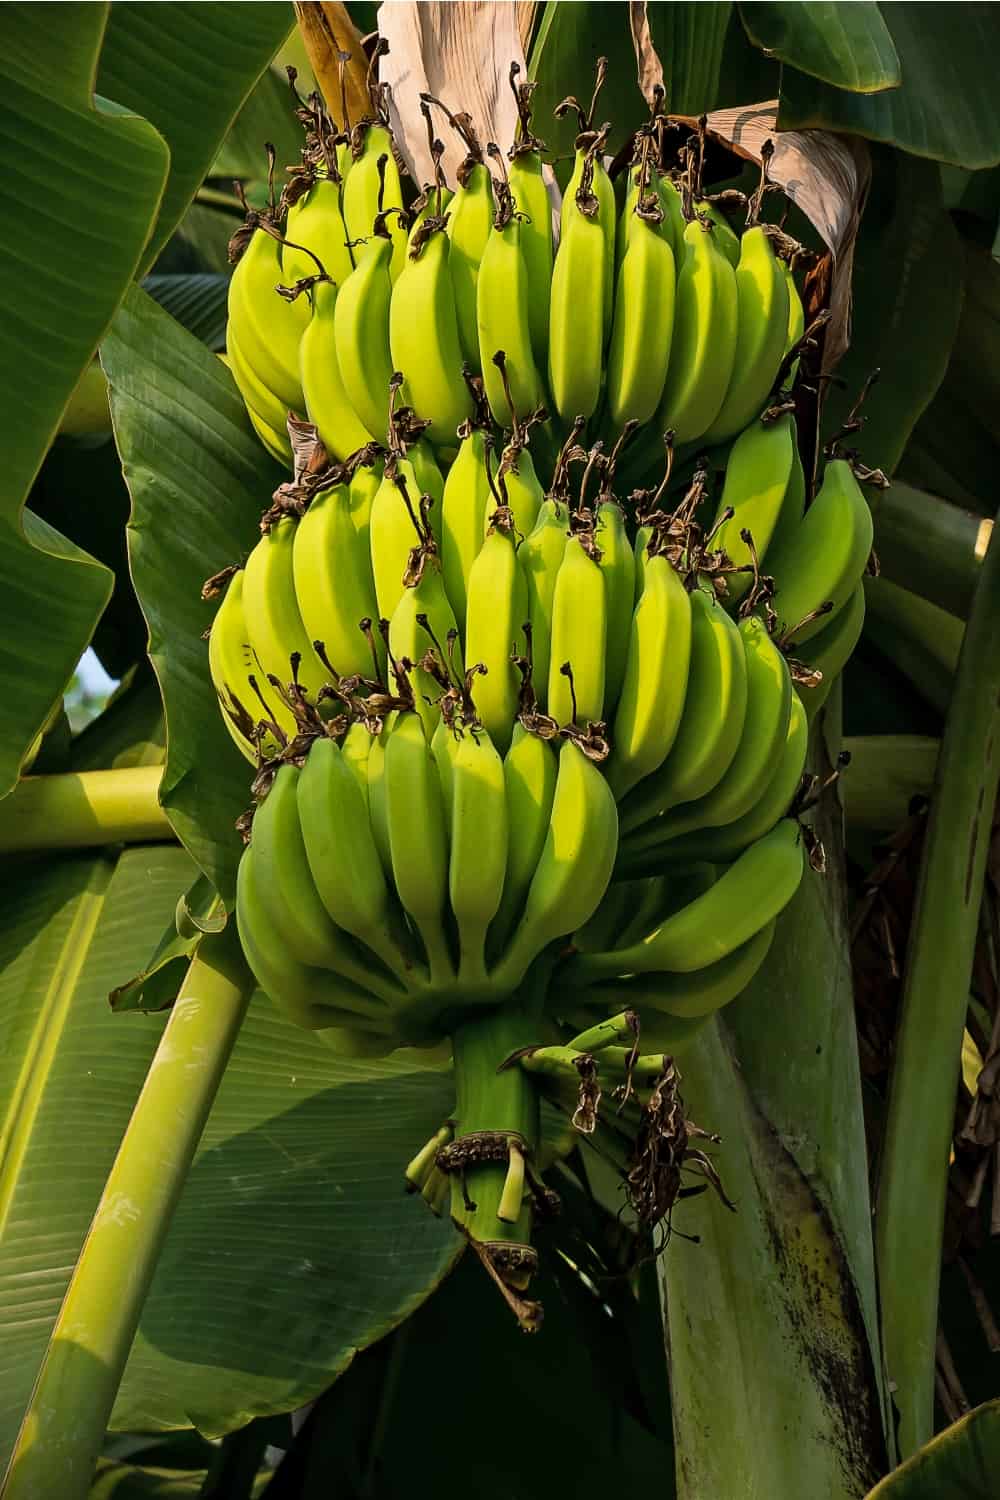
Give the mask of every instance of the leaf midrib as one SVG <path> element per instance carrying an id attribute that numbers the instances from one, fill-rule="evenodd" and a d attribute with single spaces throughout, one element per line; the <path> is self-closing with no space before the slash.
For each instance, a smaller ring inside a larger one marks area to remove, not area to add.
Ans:
<path id="1" fill-rule="evenodd" d="M 0 1129 L 0 1240 L 4 1233 L 49 1076 L 103 909 L 114 869 L 113 862 L 103 858 L 94 862 L 62 946 L 62 950 L 38 1010 Z"/>

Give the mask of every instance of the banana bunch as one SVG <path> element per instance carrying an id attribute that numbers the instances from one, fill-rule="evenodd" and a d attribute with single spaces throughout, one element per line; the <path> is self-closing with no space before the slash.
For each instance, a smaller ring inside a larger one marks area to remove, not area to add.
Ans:
<path id="1" fill-rule="evenodd" d="M 287 1014 L 349 1056 L 380 1056 L 400 1047 L 451 1050 L 457 1095 L 454 1115 L 409 1165 L 409 1184 L 458 1222 L 526 1326 L 533 1326 L 531 1224 L 548 1207 L 539 1172 L 541 1090 L 569 1103 L 577 1129 L 595 1129 L 598 1073 L 643 1108 L 670 1085 L 672 1056 L 745 987 L 767 957 L 777 918 L 797 890 L 810 847 L 799 822 L 810 723 L 860 635 L 873 523 L 853 467 L 834 445 L 810 505 L 791 396 L 805 319 L 781 237 L 758 222 L 767 166 L 740 237 L 702 190 L 693 148 L 671 168 L 662 116 L 639 129 L 618 198 L 603 156 L 608 129 L 588 110 L 569 98 L 580 125 L 556 243 L 528 85 L 510 69 L 519 122 L 509 160 L 436 98 L 423 98 L 436 176 L 410 205 L 394 159 L 385 92 L 372 80 L 370 117 L 338 130 L 317 98 L 300 105 L 307 145 L 281 201 L 248 216 L 230 289 L 229 361 L 252 422 L 271 454 L 290 468 L 244 561 L 210 580 L 205 595 L 222 595 L 208 638 L 208 666 L 229 734 L 255 771 L 235 907 L 241 941 L 255 978 Z M 467 152 L 450 192 L 431 122 L 438 109 Z"/>

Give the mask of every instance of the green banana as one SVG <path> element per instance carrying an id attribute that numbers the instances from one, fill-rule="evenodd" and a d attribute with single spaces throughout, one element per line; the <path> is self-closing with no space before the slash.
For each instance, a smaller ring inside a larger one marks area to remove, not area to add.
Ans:
<path id="1" fill-rule="evenodd" d="M 341 758 L 343 764 L 353 775 L 362 795 L 366 812 L 366 816 L 370 816 L 369 805 L 368 761 L 373 741 L 372 733 L 363 721 L 357 719 L 349 728 L 340 746 Z"/>
<path id="2" fill-rule="evenodd" d="M 541 151 L 544 144 L 531 133 L 531 96 L 535 83 L 517 84 L 518 64 L 511 64 L 510 81 L 517 105 L 519 120 L 517 135 L 510 152 L 511 163 L 508 174 L 508 180 L 517 213 L 521 215 L 520 248 L 527 268 L 528 310 L 531 344 L 537 369 L 544 370 L 547 364 L 549 313 L 549 295 L 554 259 L 552 209 L 542 171 Z"/>
<path id="3" fill-rule="evenodd" d="M 796 645 L 807 641 L 830 623 L 829 614 L 838 612 L 850 600 L 865 571 L 872 548 L 873 528 L 871 509 L 846 459 L 833 459 L 827 462 L 822 485 L 795 531 L 782 539 L 782 546 L 768 549 L 767 570 L 775 579 L 774 606 L 787 637 L 793 637 Z M 832 611 L 822 612 L 824 604 L 832 604 Z"/>
<path id="4" fill-rule="evenodd" d="M 449 261 L 461 348 L 465 358 L 477 373 L 480 369 L 477 311 L 477 287 L 480 264 L 493 226 L 494 210 L 491 175 L 484 163 L 477 142 L 476 154 L 470 153 L 458 171 L 458 183 L 449 211 L 448 230 L 451 246 Z"/>
<path id="5" fill-rule="evenodd" d="M 640 1016 L 640 1044 L 644 1052 L 650 1047 L 650 1033 L 655 1033 L 660 1014 L 692 1019 L 707 1016 L 731 1002 L 743 991 L 762 965 L 770 949 L 776 923 L 772 919 L 743 944 L 721 959 L 688 973 L 661 971 L 631 978 L 606 981 L 588 988 L 584 993 L 588 1003 L 601 1002 L 610 1010 L 624 1006 Z"/>
<path id="6" fill-rule="evenodd" d="M 720 412 L 734 366 L 738 327 L 736 274 L 719 245 L 711 222 L 698 218 L 685 228 L 685 255 L 677 279 L 674 327 L 669 363 L 657 425 L 661 431 L 673 430 L 677 446 L 697 442 L 709 430 Z"/>
<path id="7" fill-rule="evenodd" d="M 293 738 L 296 731 L 293 717 L 271 686 L 248 638 L 243 606 L 244 572 L 238 571 L 231 578 L 210 630 L 208 648 L 210 673 L 229 733 L 240 750 L 252 763 L 271 759 L 279 753 L 282 745 L 272 728 L 265 728 L 258 741 L 257 732 L 265 713 L 286 738 Z M 256 693 L 248 680 L 252 677 L 257 686 Z"/>
<path id="8" fill-rule="evenodd" d="M 350 504 L 351 518 L 367 553 L 370 546 L 370 526 L 372 506 L 383 476 L 380 462 L 374 461 L 359 463 L 355 469 L 349 482 Z"/>
<path id="9" fill-rule="evenodd" d="M 354 270 L 353 255 L 347 243 L 348 235 L 341 207 L 342 183 L 329 176 L 317 176 L 310 189 L 289 206 L 285 229 L 286 244 L 282 246 L 281 261 L 285 283 L 291 284 L 317 273 L 317 258 L 329 277 L 339 286 Z"/>
<path id="10" fill-rule="evenodd" d="M 537 476 L 534 463 L 522 437 L 513 438 L 503 450 L 497 475 L 497 483 L 503 501 L 511 513 L 515 535 L 521 543 L 530 534 L 536 524 L 540 508 L 545 497 L 543 488 Z M 485 524 L 487 531 L 492 517 L 488 510 Z"/>
<path id="11" fill-rule="evenodd" d="M 265 446 L 280 463 L 292 468 L 292 450 L 287 434 L 287 410 L 283 404 L 260 380 L 246 360 L 230 327 L 227 334 L 227 362 L 253 425 Z"/>
<path id="12" fill-rule="evenodd" d="M 363 620 L 371 621 L 377 617 L 376 598 L 370 556 L 363 536 L 357 531 L 351 511 L 351 496 L 346 482 L 317 493 L 299 522 L 294 535 L 293 570 L 295 593 L 305 630 L 312 641 L 322 641 L 327 658 L 340 676 L 370 677 L 373 666 L 369 638 L 360 627 Z"/>
<path id="13" fill-rule="evenodd" d="M 374 436 L 356 414 L 341 376 L 336 347 L 335 318 L 338 289 L 334 283 L 319 281 L 312 287 L 313 313 L 299 344 L 299 371 L 309 419 L 314 423 L 329 454 L 340 462 L 372 441 Z"/>
<path id="14" fill-rule="evenodd" d="M 563 200 L 561 237 L 552 273 L 548 361 L 548 385 L 558 414 L 567 425 L 579 415 L 589 419 L 597 407 L 601 392 L 606 324 L 605 303 L 610 304 L 614 249 L 610 257 L 601 188 L 606 173 L 596 157 L 597 141 L 589 151 L 577 153 L 577 164 Z M 613 234 L 614 208 L 612 191 L 611 220 Z"/>
<path id="15" fill-rule="evenodd" d="M 765 557 L 776 527 L 783 513 L 797 455 L 795 420 L 789 412 L 772 422 L 752 421 L 740 434 L 731 448 L 713 534 L 713 547 L 726 553 L 738 567 L 748 570 L 727 574 L 727 602 L 737 603 L 752 585 L 751 550 L 740 534 L 748 530 L 759 561 Z"/>
<path id="16" fill-rule="evenodd" d="M 487 982 L 485 947 L 487 932 L 500 906 L 506 870 L 508 824 L 504 764 L 488 732 L 466 732 L 458 742 L 451 763 L 451 799 L 449 874 L 450 905 L 458 926 L 460 958 L 457 983 L 464 989 Z"/>
<path id="17" fill-rule="evenodd" d="M 389 833 L 385 773 L 385 752 L 389 737 L 398 716 L 398 711 L 393 710 L 385 717 L 383 729 L 372 737 L 365 765 L 367 780 L 367 793 L 372 833 L 383 868 L 388 878 L 393 878 L 393 872 Z"/>
<path id="18" fill-rule="evenodd" d="M 244 570 L 243 603 L 250 642 L 266 673 L 286 686 L 293 680 L 292 659 L 296 654 L 300 657 L 298 681 L 315 702 L 320 689 L 330 675 L 313 648 L 312 639 L 303 622 L 296 597 L 294 581 L 294 547 L 297 522 L 287 517 L 274 524 L 250 552 Z"/>
<path id="19" fill-rule="evenodd" d="M 235 338 L 244 360 L 264 387 L 271 391 L 284 408 L 303 415 L 305 404 L 299 378 L 298 345 L 310 313 L 300 297 L 289 303 L 277 294 L 276 289 L 283 281 L 279 242 L 263 228 L 256 227 L 231 276 L 228 293 L 228 335 Z"/>
<path id="20" fill-rule="evenodd" d="M 708 891 L 701 894 L 667 919 L 639 944 L 602 954 L 591 953 L 574 956 L 567 966 L 567 979 L 583 984 L 620 975 L 666 970 L 687 974 L 727 958 L 777 917 L 794 895 L 802 878 L 804 858 L 801 829 L 793 819 L 783 819 L 772 831 L 745 850 Z"/>
<path id="21" fill-rule="evenodd" d="M 472 414 L 472 398 L 462 375 L 463 360 L 449 266 L 450 243 L 442 222 L 436 221 L 427 225 L 428 232 L 422 242 L 407 253 L 404 269 L 394 284 L 390 309 L 390 346 L 394 367 L 404 375 L 403 395 L 421 417 L 430 421 L 428 436 L 439 447 L 456 447 L 458 427 Z"/>
<path id="22" fill-rule="evenodd" d="M 473 564 L 483 544 L 490 515 L 495 505 L 488 467 L 488 453 L 492 440 L 490 434 L 480 426 L 470 426 L 461 440 L 458 453 L 445 479 L 441 521 L 441 560 L 445 587 L 461 629 L 465 627 L 469 579 Z"/>
<path id="23" fill-rule="evenodd" d="M 729 768 L 714 787 L 701 799 L 675 807 L 653 825 L 659 837 L 672 838 L 691 831 L 729 824 L 752 810 L 769 784 L 787 736 L 791 711 L 792 683 L 788 665 L 760 619 L 751 616 L 740 622 L 739 629 L 746 655 L 747 701 L 742 738 Z"/>
<path id="24" fill-rule="evenodd" d="M 567 538 L 555 583 L 553 597 L 547 699 L 547 712 L 561 725 L 576 723 L 583 727 L 589 722 L 602 722 L 604 709 L 608 608 L 607 592 L 603 570 L 585 548 L 578 535 Z M 573 675 L 562 670 L 567 663 Z"/>
<path id="25" fill-rule="evenodd" d="M 740 242 L 740 258 L 736 270 L 738 332 L 732 372 L 721 410 L 704 437 L 707 444 L 723 443 L 742 430 L 763 408 L 771 391 L 785 352 L 789 320 L 788 291 L 781 265 L 775 257 L 770 238 L 763 227 L 756 225 L 746 230 Z"/>
<path id="26" fill-rule="evenodd" d="M 410 207 L 411 218 L 407 241 L 407 254 L 420 244 L 423 237 L 421 229 L 429 218 L 444 218 L 453 197 L 452 191 L 443 184 L 426 183 L 423 187 L 422 192 Z"/>
<path id="27" fill-rule="evenodd" d="M 606 640 L 604 702 L 603 716 L 610 717 L 618 702 L 624 681 L 630 642 L 635 590 L 635 559 L 626 531 L 623 512 L 617 502 L 610 498 L 601 501 L 597 507 L 596 540 L 601 553 L 600 566 L 605 583 L 606 615 Z"/>
<path id="28" fill-rule="evenodd" d="M 408 441 L 406 445 L 406 457 L 411 467 L 419 496 L 430 496 L 432 501 L 428 514 L 430 529 L 436 541 L 440 547 L 442 531 L 442 510 L 445 481 L 431 444 L 423 436 L 415 441 Z"/>
<path id="29" fill-rule="evenodd" d="M 391 619 L 404 593 L 404 579 L 410 564 L 411 553 L 424 542 L 425 537 L 421 522 L 420 503 L 421 491 L 411 461 L 395 456 L 387 470 L 372 501 L 369 524 L 370 548 L 378 613 L 381 618 Z"/>
<path id="30" fill-rule="evenodd" d="M 617 278 L 613 324 L 607 362 L 607 409 L 612 426 L 618 431 L 629 419 L 644 423 L 652 418 L 660 404 L 667 376 L 674 322 L 676 281 L 673 252 L 658 223 L 646 217 L 647 213 L 663 214 L 656 194 L 639 196 L 639 190 L 627 221 L 630 233 Z M 647 207 L 647 196 L 652 198 L 652 208 Z"/>
<path id="31" fill-rule="evenodd" d="M 709 590 L 698 586 L 691 595 L 691 649 L 687 693 L 679 726 L 670 751 L 660 768 L 628 797 L 622 808 L 622 831 L 628 832 L 680 803 L 693 801 L 707 794 L 720 781 L 734 759 L 743 731 L 747 697 L 746 656 L 739 630 Z"/>
<path id="32" fill-rule="evenodd" d="M 384 766 L 386 823 L 396 893 L 420 933 L 434 985 L 453 983 L 455 976 L 444 925 L 448 886 L 448 840 L 438 771 L 428 745 L 422 721 L 416 713 L 400 712 L 387 737 Z"/>
<path id="33" fill-rule="evenodd" d="M 474 695 L 478 716 L 501 755 L 509 746 L 519 703 L 520 678 L 512 657 L 521 648 L 523 626 L 529 617 L 526 585 L 511 527 L 496 519 L 469 572 L 464 657 L 470 666 L 483 665 L 487 672 L 477 680 Z"/>
<path id="34" fill-rule="evenodd" d="M 633 614 L 624 681 L 613 725 L 611 750 L 605 773 L 619 802 L 637 783 L 659 769 L 670 752 L 682 719 L 687 691 L 691 651 L 692 615 L 690 595 L 670 562 L 661 553 L 646 561 L 643 589 Z"/>
<path id="35" fill-rule="evenodd" d="M 741 253 L 742 238 L 736 234 L 724 212 L 716 205 L 705 198 L 695 202 L 693 206 L 696 214 L 705 216 L 711 221 L 716 239 L 720 249 L 734 270 L 738 267 Z"/>
<path id="36" fill-rule="evenodd" d="M 528 891 L 547 838 L 558 773 L 558 758 L 551 745 L 516 722 L 510 747 L 504 758 L 504 780 L 508 821 L 507 840 L 507 862 L 501 903 L 489 933 L 490 953 L 500 955 L 521 914 Z"/>
<path id="37" fill-rule="evenodd" d="M 600 770 L 572 740 L 565 741 L 559 753 L 559 765 L 548 828 L 543 848 L 528 890 L 520 923 L 491 977 L 498 989 L 512 991 L 519 985 L 535 956 L 550 942 L 582 927 L 598 906 L 608 886 L 617 851 L 618 821 L 615 800 Z"/>
<path id="38" fill-rule="evenodd" d="M 402 187 L 393 152 L 393 138 L 385 122 L 369 119 L 361 120 L 354 128 L 351 139 L 351 163 L 345 179 L 342 197 L 342 210 L 349 241 L 362 241 L 371 234 L 376 217 L 381 217 L 391 241 L 388 269 L 393 283 L 401 275 L 405 261 L 407 242 L 407 227 L 401 211 L 403 207 Z M 354 252 L 359 265 L 371 252 L 371 241 Z"/>
<path id="39" fill-rule="evenodd" d="M 390 310 L 392 287 L 389 269 L 393 246 L 390 238 L 376 234 L 368 253 L 360 259 L 356 269 L 339 288 L 335 306 L 334 329 L 336 355 L 342 381 L 349 400 L 361 423 L 382 444 L 388 439 L 389 392 L 393 368 L 390 350 Z"/>
<path id="40" fill-rule="evenodd" d="M 409 987 L 427 977 L 411 954 L 404 925 L 390 892 L 370 827 L 367 799 L 357 776 L 334 741 L 323 736 L 313 743 L 297 781 L 297 807 L 308 865 L 317 894 L 333 923 L 369 948 L 396 977 Z"/>
<path id="41" fill-rule="evenodd" d="M 479 265 L 476 309 L 481 368 L 486 395 L 494 418 L 502 427 L 514 427 L 517 413 L 528 415 L 544 403 L 544 391 L 535 362 L 530 327 L 529 267 L 521 249 L 521 225 L 515 215 L 510 191 L 505 182 L 496 185 L 497 213 Z M 499 352 L 505 356 L 505 368 L 502 373 L 494 359 Z"/>
<path id="42" fill-rule="evenodd" d="M 260 899 L 261 880 L 255 866 L 255 854 L 252 846 L 245 849 L 237 871 L 236 921 L 241 943 L 251 971 L 263 990 L 294 1023 L 306 1029 L 344 1028 L 345 1055 L 382 1055 L 392 1049 L 391 1024 L 385 1006 L 373 996 L 341 976 L 324 969 L 310 968 L 294 957 L 276 931 Z"/>
<path id="43" fill-rule="evenodd" d="M 535 524 L 519 548 L 519 557 L 525 575 L 529 621 L 531 625 L 532 683 L 540 707 L 547 711 L 554 595 L 557 576 L 565 553 L 569 528 L 568 508 L 560 501 L 548 496 L 540 506 Z"/>
<path id="44" fill-rule="evenodd" d="M 396 661 L 405 658 L 414 663 L 410 678 L 416 708 L 429 739 L 433 734 L 440 717 L 437 701 L 443 690 L 439 679 L 418 664 L 428 650 L 435 651 L 435 641 L 443 656 L 441 667 L 446 673 L 449 667 L 461 677 L 462 656 L 454 613 L 447 597 L 437 558 L 432 556 L 427 561 L 417 582 L 405 588 L 390 620 L 389 647 Z"/>
<path id="45" fill-rule="evenodd" d="M 848 603 L 834 615 L 832 620 L 800 649 L 793 648 L 793 656 L 811 671 L 821 673 L 821 678 L 814 687 L 797 680 L 796 690 L 801 699 L 810 722 L 825 702 L 836 680 L 856 648 L 864 626 L 866 605 L 864 583 L 860 582 Z"/>

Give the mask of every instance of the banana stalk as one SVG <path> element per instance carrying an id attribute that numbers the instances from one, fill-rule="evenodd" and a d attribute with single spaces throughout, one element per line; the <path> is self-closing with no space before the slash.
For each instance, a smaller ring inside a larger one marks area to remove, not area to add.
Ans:
<path id="1" fill-rule="evenodd" d="M 25 777 L 0 805 L 0 852 L 98 846 L 123 842 L 170 841 L 175 835 L 157 797 L 163 768 L 157 765 L 54 775 Z"/>

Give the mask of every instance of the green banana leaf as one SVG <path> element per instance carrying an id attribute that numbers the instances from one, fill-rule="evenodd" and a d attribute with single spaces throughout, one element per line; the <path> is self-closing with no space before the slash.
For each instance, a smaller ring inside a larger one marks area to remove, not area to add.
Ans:
<path id="1" fill-rule="evenodd" d="M 663 67 L 668 109 L 677 114 L 697 115 L 717 106 L 724 49 L 728 28 L 735 26 L 730 3 L 686 3 L 682 0 L 654 0 L 646 6 L 652 42 Z"/>
<path id="2" fill-rule="evenodd" d="M 151 121 L 170 148 L 170 170 L 155 226 L 144 251 L 143 266 L 148 269 L 170 236 L 209 169 L 226 134 L 260 76 L 294 24 L 293 7 L 284 3 L 193 3 L 189 0 L 175 0 L 168 5 L 113 5 L 97 72 L 97 92 Z"/>
<path id="3" fill-rule="evenodd" d="M 142 288 L 186 329 L 204 342 L 211 351 L 216 352 L 225 350 L 229 275 L 196 274 L 153 274 L 143 279 Z"/>
<path id="4" fill-rule="evenodd" d="M 867 94 L 895 87 L 901 82 L 899 61 L 891 34 L 875 0 L 831 0 L 794 0 L 757 0 L 751 4 L 741 4 L 739 8 L 743 24 L 754 43 L 791 67 L 835 87 Z"/>
<path id="5" fill-rule="evenodd" d="M 887 1468 L 885 1397 L 880 1372 L 867 1174 L 837 820 L 827 815 L 822 824 L 831 871 L 822 879 L 808 870 L 799 893 L 780 920 L 769 961 L 745 993 L 691 1045 L 681 1062 L 688 1117 L 724 1139 L 714 1154 L 735 1214 L 709 1193 L 675 1209 L 675 1228 L 700 1237 L 700 1244 L 671 1243 L 661 1263 L 679 1466 L 678 1496 L 803 1495 L 859 1500 Z"/>
<path id="6" fill-rule="evenodd" d="M 993 5 L 964 1 L 959 10 L 944 4 L 885 4 L 879 8 L 899 59 L 901 87 L 880 93 L 856 93 L 832 87 L 790 67 L 783 71 L 778 126 L 785 129 L 820 128 L 853 133 L 923 156 L 971 169 L 988 167 L 1000 161 L 1000 119 L 995 108 L 995 54 L 1000 35 L 1000 21 Z"/>
<path id="7" fill-rule="evenodd" d="M 996 1492 L 996 1477 L 1000 1463 L 1000 1401 L 991 1401 L 976 1408 L 940 1433 L 872 1489 L 866 1500 L 991 1500 Z"/>
<path id="8" fill-rule="evenodd" d="M 3 921 L 0 930 L 0 1027 L 5 1041 L 0 1057 L 0 1098 L 5 1102 L 0 1170 L 0 1448 L 5 1462 L 71 1270 L 162 1028 L 159 1017 L 113 1018 L 106 995 L 129 968 L 143 965 L 193 872 L 189 857 L 177 846 L 138 846 L 120 855 L 90 853 L 28 862 L 9 860 L 3 874 Z"/>
<path id="9" fill-rule="evenodd" d="M 830 388 L 823 413 L 824 435 L 830 436 L 846 417 L 868 377 L 877 369 L 881 371 L 862 408 L 864 431 L 852 440 L 868 464 L 893 474 L 915 426 L 944 379 L 961 318 L 963 257 L 960 239 L 942 200 L 939 169 L 935 164 L 886 151 L 874 153 L 872 186 L 856 244 L 851 346 L 836 370 L 843 385 Z"/>
<path id="10" fill-rule="evenodd" d="M 292 95 L 284 72 L 273 65 L 263 72 L 239 112 L 212 163 L 210 176 L 221 179 L 239 178 L 249 180 L 264 178 L 266 174 L 265 143 L 274 144 L 279 170 L 298 161 L 304 138 L 302 127 L 296 119 Z M 288 11 L 288 6 L 274 5 L 271 9 Z M 297 86 L 303 92 L 301 79 Z"/>
<path id="11" fill-rule="evenodd" d="M 201 585 L 208 576 L 245 556 L 256 540 L 258 519 L 284 475 L 267 455 L 251 429 L 232 377 L 220 361 L 137 287 L 129 292 L 102 347 L 102 360 L 109 379 L 115 435 L 133 507 L 128 536 L 133 579 L 149 629 L 149 652 L 161 686 L 168 729 L 168 749 L 161 799 L 182 842 L 227 901 L 231 901 L 241 844 L 232 826 L 248 801 L 252 770 L 226 733 L 208 671 L 207 648 L 202 638 L 216 607 L 201 600 Z"/>

